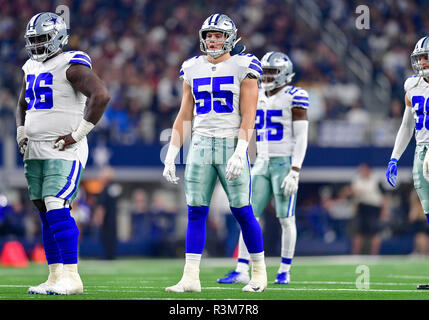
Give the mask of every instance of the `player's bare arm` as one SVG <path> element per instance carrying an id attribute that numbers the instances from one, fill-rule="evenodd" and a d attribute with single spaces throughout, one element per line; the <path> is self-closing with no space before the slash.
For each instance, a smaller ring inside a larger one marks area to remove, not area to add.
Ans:
<path id="1" fill-rule="evenodd" d="M 84 120 L 93 125 L 96 125 L 101 118 L 105 110 L 110 99 L 109 93 L 106 87 L 100 78 L 89 68 L 78 64 L 77 64 L 69 67 L 66 72 L 67 79 L 69 80 L 74 88 L 84 94 L 88 98 L 84 116 Z M 64 143 L 58 150 L 63 151 L 66 147 L 77 142 L 71 133 L 65 136 L 61 136 L 57 138 L 56 143 L 64 139 Z"/>
<path id="2" fill-rule="evenodd" d="M 17 141 L 19 148 L 20 155 L 23 157 L 26 146 L 28 142 L 28 139 L 25 135 L 24 128 L 26 109 L 27 111 L 27 103 L 25 99 L 25 95 L 26 85 L 25 78 L 23 78 L 22 87 L 20 93 L 20 94 L 17 105 L 16 114 L 17 139 Z"/>
<path id="3" fill-rule="evenodd" d="M 252 135 L 255 124 L 256 113 L 258 96 L 258 86 L 257 79 L 253 78 L 246 78 L 241 82 L 240 93 L 240 104 L 241 122 L 239 136 L 238 138 L 247 141 L 249 141 Z"/>
<path id="4" fill-rule="evenodd" d="M 189 133 L 191 128 L 191 124 L 193 117 L 194 99 L 192 94 L 190 85 L 183 81 L 183 92 L 181 104 L 180 109 L 173 125 L 173 131 L 171 139 L 171 144 L 179 148 L 181 147 L 184 141 Z"/>

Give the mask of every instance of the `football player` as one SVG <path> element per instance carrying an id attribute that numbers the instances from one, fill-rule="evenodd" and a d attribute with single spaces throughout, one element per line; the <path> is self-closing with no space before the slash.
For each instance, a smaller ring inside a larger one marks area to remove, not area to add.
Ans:
<path id="1" fill-rule="evenodd" d="M 70 214 L 71 202 L 77 196 L 79 182 L 88 157 L 87 135 L 102 116 L 110 98 L 108 91 L 97 75 L 93 72 L 91 59 L 86 53 L 79 51 L 61 51 L 68 41 L 67 27 L 63 19 L 54 13 L 44 12 L 31 17 L 25 32 L 26 50 L 30 57 L 22 67 L 24 75 L 16 113 L 17 141 L 20 153 L 24 161 L 24 170 L 30 198 L 38 210 L 41 219 L 43 243 L 50 274 L 46 282 L 29 288 L 28 292 L 32 294 L 83 294 L 83 286 L 78 270 L 78 239 L 79 231 L 73 218 Z"/>
<path id="2" fill-rule="evenodd" d="M 183 95 L 180 110 L 174 123 L 172 137 L 164 163 L 165 165 L 163 175 L 169 182 L 177 184 L 179 179 L 175 174 L 175 159 L 192 125 L 192 138 L 185 171 L 185 190 L 188 209 L 188 221 L 186 239 L 186 259 L 183 276 L 177 285 L 166 288 L 169 292 L 201 291 L 199 268 L 206 237 L 206 220 L 209 210 L 210 200 L 218 177 L 227 195 L 231 211 L 241 227 L 244 240 L 252 258 L 252 278 L 242 291 L 263 292 L 267 286 L 266 271 L 261 229 L 253 214 L 250 198 L 250 169 L 247 150 L 249 140 L 253 131 L 256 111 L 258 91 L 258 79 L 262 74 L 260 61 L 253 54 L 245 53 L 230 54 L 237 43 L 237 29 L 233 21 L 225 14 L 213 14 L 205 20 L 199 32 L 200 46 L 205 55 L 192 57 L 184 62 L 180 71 L 180 77 L 183 81 Z"/>
<path id="3" fill-rule="evenodd" d="M 392 187 L 396 187 L 397 183 L 397 165 L 398 161 L 408 145 L 415 132 L 416 146 L 413 165 L 413 179 L 415 188 L 427 219 L 429 223 L 429 152 L 427 152 L 429 145 L 429 119 L 428 115 L 429 111 L 429 37 L 423 37 L 417 43 L 414 50 L 410 56 L 412 68 L 415 74 L 407 79 L 404 84 L 405 96 L 405 108 L 401 125 L 398 131 L 389 163 L 387 168 L 386 175 L 387 181 Z"/>
<path id="4" fill-rule="evenodd" d="M 297 234 L 295 220 L 295 209 L 299 177 L 300 172 L 307 148 L 308 126 L 307 110 L 309 106 L 309 95 L 304 89 L 290 85 L 294 75 L 292 62 L 286 54 L 279 52 L 267 52 L 261 60 L 263 73 L 256 117 L 256 126 L 257 156 L 252 171 L 252 203 L 255 216 L 259 220 L 268 202 L 274 197 L 276 215 L 279 220 L 282 230 L 281 243 L 281 262 L 274 284 L 288 284 L 290 280 L 290 270 L 295 248 Z M 223 278 L 216 280 L 220 283 L 247 283 L 249 279 L 248 271 L 250 258 L 241 234 L 240 233 L 237 265 L 235 270 L 230 272 Z"/>

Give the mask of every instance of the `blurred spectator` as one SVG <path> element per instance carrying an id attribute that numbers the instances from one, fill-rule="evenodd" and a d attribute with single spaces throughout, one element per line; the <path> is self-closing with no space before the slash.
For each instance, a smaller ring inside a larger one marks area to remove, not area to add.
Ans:
<path id="1" fill-rule="evenodd" d="M 354 208 L 352 200 L 353 191 L 350 185 L 345 185 L 340 188 L 336 193 L 337 194 L 332 194 L 333 192 L 330 187 L 326 187 L 324 192 L 322 192 L 322 201 L 323 207 L 327 210 L 328 214 L 329 223 L 331 228 L 334 233 L 334 239 L 343 240 L 347 238 L 349 225 L 354 215 Z"/>
<path id="2" fill-rule="evenodd" d="M 176 241 L 175 236 L 177 212 L 177 207 L 172 204 L 169 193 L 159 190 L 154 193 L 153 198 L 150 233 L 152 252 L 153 256 L 175 256 L 175 243 Z"/>
<path id="3" fill-rule="evenodd" d="M 132 194 L 132 206 L 130 216 L 131 214 L 132 234 L 132 239 L 137 240 L 141 240 L 144 242 L 150 241 L 151 216 L 152 214 L 149 209 L 148 197 L 146 192 L 141 189 L 136 189 Z"/>
<path id="4" fill-rule="evenodd" d="M 365 240 L 369 240 L 370 244 L 369 254 L 378 254 L 380 249 L 381 241 L 380 233 L 381 231 L 381 222 L 388 219 L 386 207 L 387 203 L 379 179 L 373 173 L 368 164 L 362 163 L 359 167 L 359 174 L 353 179 L 351 187 L 356 205 L 356 213 L 354 222 L 355 226 L 352 247 L 352 254 L 361 254 Z"/>
<path id="5" fill-rule="evenodd" d="M 97 197 L 97 205 L 94 211 L 93 219 L 95 223 L 101 230 L 101 238 L 104 251 L 104 259 L 111 260 L 116 258 L 117 232 L 117 205 L 118 199 L 122 193 L 122 188 L 120 184 L 114 182 L 114 171 L 111 167 L 106 167 L 101 170 L 99 179 L 103 188 L 101 192 Z"/>
<path id="6" fill-rule="evenodd" d="M 26 236 L 25 217 L 25 208 L 21 200 L 17 194 L 13 194 L 9 193 L 9 197 L 4 194 L 0 194 L 0 236 L 11 237 L 15 239 L 18 238 L 22 238 Z"/>

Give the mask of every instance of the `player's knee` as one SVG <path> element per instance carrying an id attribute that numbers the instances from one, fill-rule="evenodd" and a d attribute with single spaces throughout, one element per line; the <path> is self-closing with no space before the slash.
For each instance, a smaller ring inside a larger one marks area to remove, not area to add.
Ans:
<path id="1" fill-rule="evenodd" d="M 233 215 L 236 219 L 239 224 L 242 225 L 242 223 L 244 223 L 250 221 L 254 219 L 256 220 L 253 214 L 252 208 L 250 205 L 246 205 L 248 206 L 236 207 L 231 206 L 230 208 Z"/>
<path id="2" fill-rule="evenodd" d="M 60 209 L 55 209 L 47 212 L 46 216 L 49 226 L 55 237 L 57 241 L 79 235 L 79 230 L 74 219 L 70 214 L 70 210 L 67 208 L 62 208 Z"/>
<path id="3" fill-rule="evenodd" d="M 44 202 L 42 201 L 44 200 L 39 199 L 38 200 L 34 200 L 32 201 L 33 203 L 36 207 L 40 213 L 46 213 L 47 210 Z"/>
<path id="4" fill-rule="evenodd" d="M 287 228 L 295 226 L 295 216 L 290 216 L 292 217 L 283 218 L 279 218 L 279 221 L 282 228 Z"/>
<path id="5" fill-rule="evenodd" d="M 66 202 L 64 199 L 51 196 L 48 196 L 44 198 L 44 203 L 47 211 L 55 210 L 57 209 L 61 209 L 65 207 Z"/>
<path id="6" fill-rule="evenodd" d="M 230 207 L 236 208 L 240 208 L 244 207 L 249 206 L 249 198 L 248 194 L 240 193 L 236 192 L 238 193 L 233 193 L 228 196 L 229 204 L 230 202 Z"/>
<path id="7" fill-rule="evenodd" d="M 208 215 L 209 209 L 209 207 L 207 206 L 188 206 L 188 221 L 196 221 L 205 220 Z"/>
<path id="8" fill-rule="evenodd" d="M 189 206 L 196 207 L 209 206 L 209 201 L 207 201 L 202 195 L 195 193 L 190 194 L 186 195 L 187 205 Z"/>

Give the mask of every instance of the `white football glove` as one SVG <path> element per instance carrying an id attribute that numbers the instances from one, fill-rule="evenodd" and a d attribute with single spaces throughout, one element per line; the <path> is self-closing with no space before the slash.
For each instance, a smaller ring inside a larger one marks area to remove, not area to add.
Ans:
<path id="1" fill-rule="evenodd" d="M 179 179 L 180 178 L 176 177 L 175 171 L 176 172 L 175 164 L 174 162 L 176 157 L 180 150 L 181 149 L 177 147 L 171 144 L 170 143 L 164 163 L 165 167 L 164 168 L 163 175 L 167 181 L 174 184 L 178 184 Z"/>
<path id="2" fill-rule="evenodd" d="M 25 130 L 24 126 L 18 126 L 17 129 L 16 139 L 21 156 L 23 156 L 27 147 L 28 142 L 28 138 L 25 132 Z"/>
<path id="3" fill-rule="evenodd" d="M 165 167 L 163 173 L 163 175 L 167 181 L 174 184 L 178 184 L 178 182 L 180 178 L 176 177 L 175 172 L 175 164 L 173 163 L 165 163 Z"/>
<path id="4" fill-rule="evenodd" d="M 300 172 L 291 169 L 288 174 L 284 179 L 280 187 L 284 189 L 284 194 L 287 198 L 288 197 L 296 193 L 298 189 L 299 173 Z"/>
<path id="5" fill-rule="evenodd" d="M 423 175 L 425 179 L 429 182 L 429 149 L 426 153 L 423 163 Z"/>
<path id="6" fill-rule="evenodd" d="M 241 174 L 244 166 L 244 162 L 247 157 L 247 148 L 248 142 L 242 139 L 239 139 L 234 153 L 230 158 L 227 163 L 226 172 L 226 178 L 228 181 L 232 181 L 238 178 Z"/>

